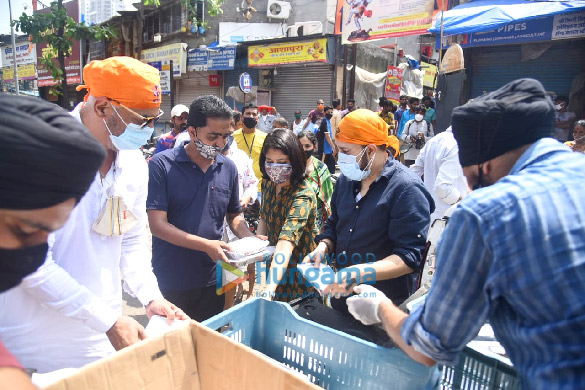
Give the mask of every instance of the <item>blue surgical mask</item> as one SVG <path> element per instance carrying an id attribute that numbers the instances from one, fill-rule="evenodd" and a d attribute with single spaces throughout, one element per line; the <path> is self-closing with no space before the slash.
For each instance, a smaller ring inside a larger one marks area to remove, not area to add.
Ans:
<path id="1" fill-rule="evenodd" d="M 147 126 L 142 127 L 139 125 L 133 123 L 127 124 L 119 114 L 113 104 L 112 107 L 120 119 L 126 126 L 126 128 L 124 132 L 118 136 L 114 136 L 107 124 L 105 120 L 103 120 L 107 129 L 110 134 L 110 138 L 114 146 L 119 150 L 134 150 L 138 149 L 148 141 L 152 135 L 154 128 Z"/>
<path id="2" fill-rule="evenodd" d="M 361 181 L 369 176 L 371 172 L 371 166 L 375 157 L 375 153 L 370 160 L 364 170 L 360 169 L 359 163 L 356 161 L 360 161 L 367 148 L 366 147 L 356 156 L 350 155 L 343 153 L 339 152 L 338 157 L 338 164 L 342 173 L 349 179 L 355 181 Z"/>

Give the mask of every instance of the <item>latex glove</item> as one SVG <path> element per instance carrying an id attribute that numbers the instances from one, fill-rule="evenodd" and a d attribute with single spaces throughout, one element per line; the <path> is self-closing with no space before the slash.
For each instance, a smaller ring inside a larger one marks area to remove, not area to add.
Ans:
<path id="1" fill-rule="evenodd" d="M 386 300 L 390 300 L 381 291 L 367 284 L 362 284 L 353 288 L 353 291 L 357 294 L 347 299 L 348 310 L 350 314 L 365 325 L 372 325 L 382 322 L 378 314 L 378 310 L 380 303 Z"/>

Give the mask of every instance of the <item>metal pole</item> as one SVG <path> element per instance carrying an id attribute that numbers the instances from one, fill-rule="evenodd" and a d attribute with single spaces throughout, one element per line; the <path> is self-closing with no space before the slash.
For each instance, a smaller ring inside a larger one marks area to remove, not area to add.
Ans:
<path id="1" fill-rule="evenodd" d="M 12 16 L 11 4 L 11 0 L 8 0 L 9 6 L 10 19 L 11 29 L 11 36 L 13 55 L 14 67 L 14 71 L 15 91 L 18 96 L 20 94 L 19 89 L 18 76 L 17 72 L 16 51 L 15 39 L 14 28 L 12 24 L 13 21 Z"/>

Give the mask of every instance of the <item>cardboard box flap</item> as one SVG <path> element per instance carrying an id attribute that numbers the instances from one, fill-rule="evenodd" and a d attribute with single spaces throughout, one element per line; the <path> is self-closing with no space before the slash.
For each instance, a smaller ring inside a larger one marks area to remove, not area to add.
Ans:
<path id="1" fill-rule="evenodd" d="M 201 384 L 201 388 L 205 390 L 231 390 L 235 388 L 244 389 L 271 389 L 294 390 L 323 389 L 311 383 L 303 374 L 296 373 L 291 371 L 272 359 L 215 331 L 203 326 L 191 327 L 196 346 Z"/>
<path id="2" fill-rule="evenodd" d="M 76 373 L 46 388 L 48 390 L 76 390 L 89 389 L 112 390 L 200 390 L 195 349 L 189 325 L 162 336 L 148 339 L 118 352 L 112 356 L 98 361 L 82 368 Z"/>

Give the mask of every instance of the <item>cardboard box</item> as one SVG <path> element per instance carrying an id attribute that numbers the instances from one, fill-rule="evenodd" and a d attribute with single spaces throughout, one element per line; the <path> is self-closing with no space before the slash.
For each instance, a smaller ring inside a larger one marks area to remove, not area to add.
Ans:
<path id="1" fill-rule="evenodd" d="M 252 389 L 282 390 L 321 389 L 303 377 L 286 369 L 277 362 L 246 346 L 238 343 L 192 320 L 190 325 L 155 338 L 145 340 L 121 351 L 110 357 L 85 366 L 73 375 L 49 386 L 47 390 L 215 390 Z"/>

